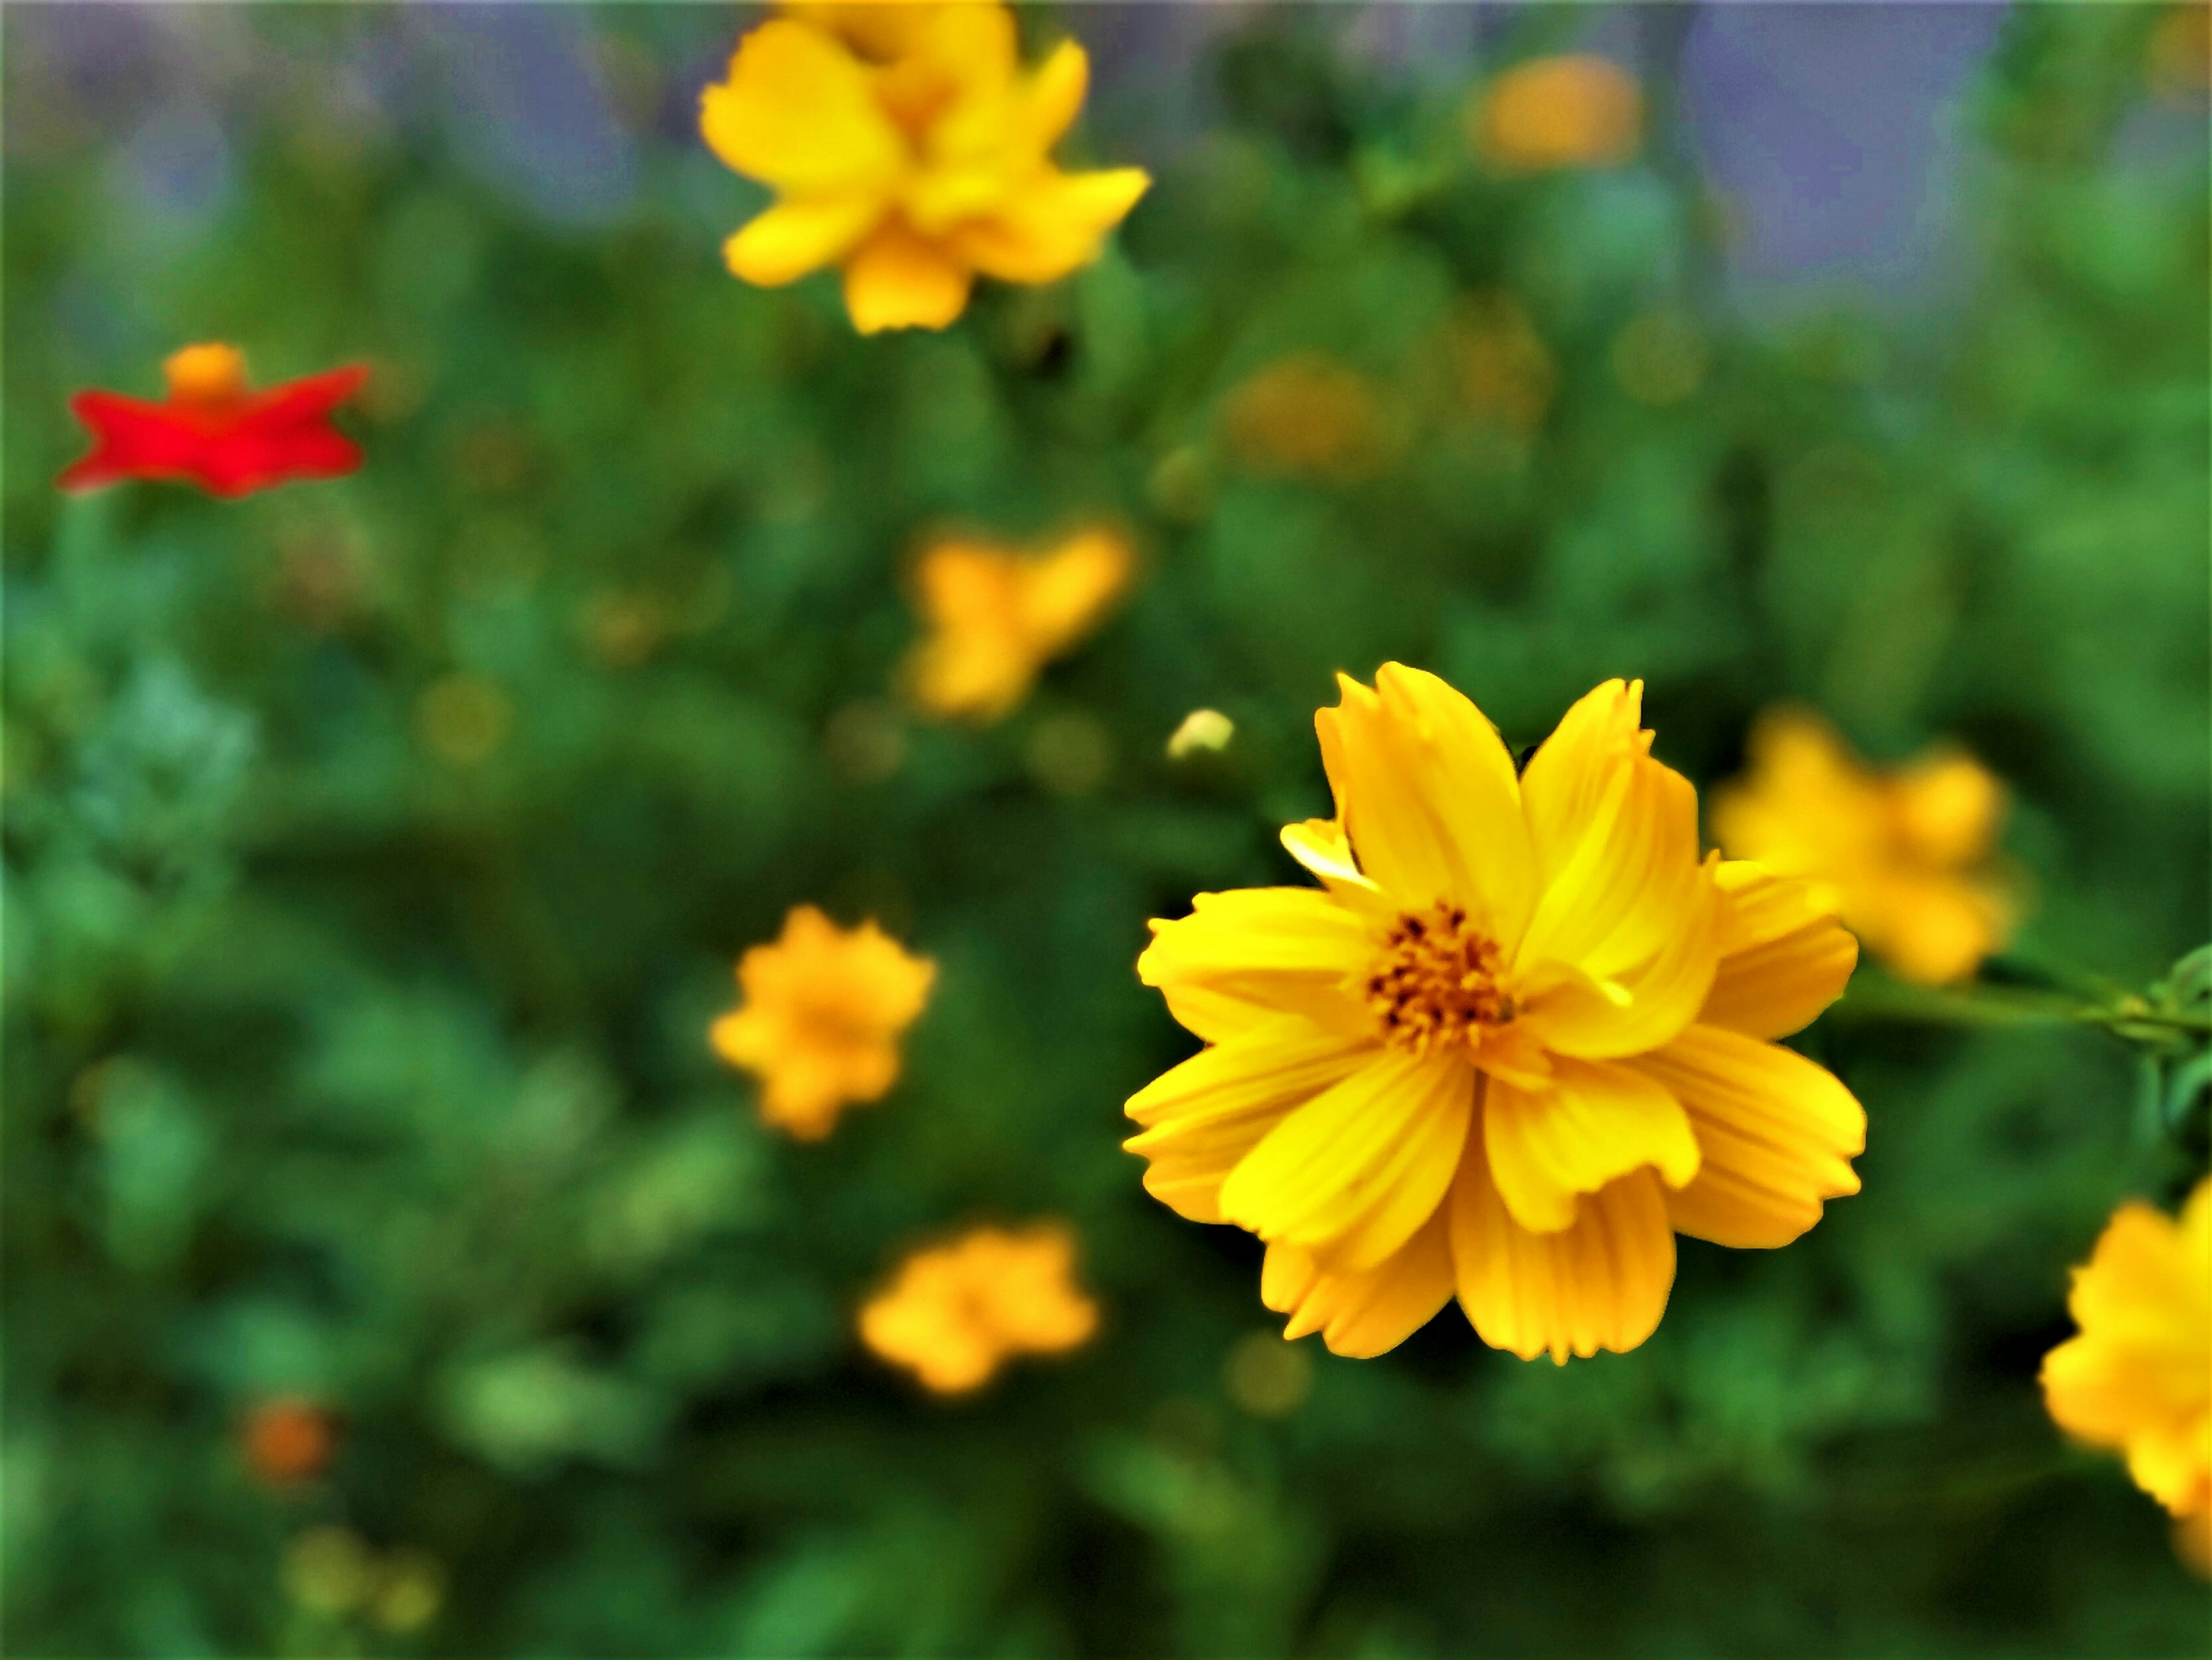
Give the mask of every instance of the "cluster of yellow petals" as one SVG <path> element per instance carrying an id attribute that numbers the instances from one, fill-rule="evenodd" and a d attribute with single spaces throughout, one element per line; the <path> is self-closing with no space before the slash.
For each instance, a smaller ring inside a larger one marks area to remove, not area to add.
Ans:
<path id="1" fill-rule="evenodd" d="M 724 1059 L 761 1079 L 760 1111 L 764 1121 L 805 1141 L 830 1134 L 846 1106 L 879 1100 L 897 1079 L 901 1061 L 899 1037 L 927 1006 L 935 976 L 934 963 L 909 954 L 872 921 L 842 930 L 816 907 L 803 905 L 791 909 L 777 941 L 745 951 L 736 968 L 742 1004 L 713 1023 L 710 1042 Z"/>
<path id="2" fill-rule="evenodd" d="M 903 1262 L 890 1286 L 862 1307 L 859 1330 L 866 1345 L 881 1357 L 913 1372 L 926 1388 L 939 1393 L 961 1393 L 983 1385 L 1012 1355 L 1063 1352 L 1084 1344 L 1097 1328 L 1097 1307 L 1074 1282 L 1075 1243 L 1070 1231 L 1056 1223 L 1042 1223 L 1015 1233 L 986 1226 L 946 1245 L 917 1251 Z"/>
<path id="3" fill-rule="evenodd" d="M 2089 1444 L 2124 1452 L 2132 1480 L 2179 1520 L 2181 1546 L 2201 1572 L 2212 1573 L 2212 1178 L 2205 1178 L 2191 1195 L 2178 1221 L 2140 1201 L 2123 1205 L 2112 1216 L 2086 1265 L 2075 1269 L 2068 1306 L 2080 1332 L 2046 1355 L 2040 1377 L 2051 1414 L 2062 1429 Z"/>
<path id="4" fill-rule="evenodd" d="M 702 136 L 724 163 L 775 190 L 778 200 L 727 240 L 725 256 L 734 275 L 761 286 L 782 285 L 830 265 L 842 268 L 847 309 L 860 331 L 947 325 L 963 312 L 976 274 L 1024 284 L 1054 282 L 1089 261 L 1149 185 L 1141 169 L 1063 173 L 1049 154 L 1079 112 L 1087 88 L 1088 59 L 1079 45 L 1064 41 L 1032 71 L 1022 66 L 1013 12 L 995 0 L 941 3 L 798 4 L 743 37 L 725 80 L 702 94 Z"/>
<path id="5" fill-rule="evenodd" d="M 968 539 L 945 539 L 925 549 L 914 576 L 917 602 L 928 632 L 904 663 L 904 691 L 919 708 L 939 717 L 988 722 L 1003 718 L 1024 699 L 1042 666 L 1088 634 L 1127 587 L 1134 567 L 1134 553 L 1126 538 L 1110 530 L 1093 527 L 1037 553 Z"/>
<path id="6" fill-rule="evenodd" d="M 2007 802 L 2002 785 L 1972 757 L 1950 748 L 1931 751 L 1905 768 L 1884 775 L 1869 770 L 1824 721 L 1807 711 L 1785 708 L 1766 713 L 1752 730 L 1747 775 L 1715 794 L 1713 832 L 1725 851 L 1778 873 L 1814 881 L 1863 943 L 1902 978 L 1933 985 L 1967 976 L 2008 938 L 2014 907 L 1991 860 Z"/>
<path id="7" fill-rule="evenodd" d="M 1469 108 L 1469 126 L 1476 146 L 1486 157 L 1510 168 L 1529 171 L 1617 165 L 1633 157 L 1642 140 L 1643 99 L 1635 80 L 1611 60 L 1596 55 L 1574 54 L 1534 58 L 1501 73 Z"/>
<path id="8" fill-rule="evenodd" d="M 1435 676 L 1386 664 L 1372 689 L 1344 678 L 1341 702 L 1316 718 L 1338 816 L 1287 827 L 1284 844 L 1322 885 L 1201 894 L 1187 918 L 1158 922 L 1138 971 L 1206 1048 L 1129 1100 L 1148 1189 L 1188 1219 L 1243 1225 L 1267 1242 L 1262 1300 L 1341 1354 L 1375 1355 L 1397 1345 L 1455 1295 L 1484 1341 L 1528 1358 L 1630 1349 L 1656 1329 L 1673 1281 L 1676 1231 L 1734 1247 L 1779 1247 L 1814 1225 L 1826 1199 L 1855 1192 L 1865 1115 L 1831 1073 L 1773 1040 L 1803 1027 L 1842 991 L 1856 950 L 1809 885 L 1699 855 L 1693 787 L 1650 756 L 1638 684 L 1608 682 L 1577 703 L 1522 772 L 1480 710 Z"/>

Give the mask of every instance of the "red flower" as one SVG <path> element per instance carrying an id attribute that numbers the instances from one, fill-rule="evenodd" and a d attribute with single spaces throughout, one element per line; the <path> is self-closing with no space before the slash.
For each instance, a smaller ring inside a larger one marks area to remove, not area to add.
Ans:
<path id="1" fill-rule="evenodd" d="M 94 435 L 94 448 L 62 473 L 58 482 L 64 489 L 88 489 L 128 478 L 185 479 L 219 496 L 239 496 L 294 479 L 343 476 L 358 469 L 363 457 L 359 447 L 331 427 L 331 411 L 362 387 L 369 372 L 364 366 L 349 366 L 256 392 L 246 387 L 243 355 L 226 344 L 188 345 L 165 360 L 169 397 L 157 404 L 103 391 L 86 391 L 71 399 L 70 409 Z"/>

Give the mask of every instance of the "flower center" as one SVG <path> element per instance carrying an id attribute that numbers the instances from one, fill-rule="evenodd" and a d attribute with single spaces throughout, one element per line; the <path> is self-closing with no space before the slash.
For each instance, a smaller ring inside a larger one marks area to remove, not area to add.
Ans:
<path id="1" fill-rule="evenodd" d="M 1497 943 L 1471 928 L 1464 909 L 1439 901 L 1423 912 L 1402 912 L 1383 938 L 1384 952 L 1364 982 L 1364 994 L 1387 1043 L 1419 1055 L 1449 1044 L 1476 1045 L 1480 1028 L 1510 1023 L 1516 1012 L 1514 999 L 1498 983 L 1503 962 Z"/>
<path id="2" fill-rule="evenodd" d="M 171 397 L 178 402 L 201 404 L 218 404 L 241 398 L 245 390 L 244 361 L 241 352 L 225 344 L 204 344 L 185 347 L 165 360 L 164 369 Z"/>

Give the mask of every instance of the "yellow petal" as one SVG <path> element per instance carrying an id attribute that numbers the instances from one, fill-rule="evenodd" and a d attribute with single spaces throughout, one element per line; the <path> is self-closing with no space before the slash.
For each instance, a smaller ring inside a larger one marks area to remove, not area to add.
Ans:
<path id="1" fill-rule="evenodd" d="M 741 40 L 726 82 L 708 87 L 702 94 L 701 126 L 703 140 L 731 168 L 783 191 L 809 195 L 840 195 L 883 191 L 896 179 L 908 164 L 906 142 L 874 99 L 868 70 L 838 42 L 796 21 L 781 19 L 764 23 Z"/>
<path id="2" fill-rule="evenodd" d="M 1521 777 L 1521 797 L 1539 881 L 1547 886 L 1570 862 L 1586 838 L 1599 832 L 1598 814 L 1616 777 L 1644 751 L 1639 745 L 1643 682 L 1630 684 L 1617 678 L 1606 682 L 1577 702 L 1529 760 Z"/>
<path id="3" fill-rule="evenodd" d="M 1447 1214 L 1442 1206 L 1397 1252 L 1362 1273 L 1330 1272 L 1311 1251 L 1284 1241 L 1267 1246 L 1261 1282 L 1262 1302 L 1270 1309 L 1290 1316 L 1285 1334 L 1286 1341 L 1319 1331 L 1330 1352 L 1352 1358 L 1372 1358 L 1395 1347 L 1430 1320 L 1450 1299 L 1455 1286 Z"/>
<path id="4" fill-rule="evenodd" d="M 786 200 L 760 214 L 726 241 L 723 251 L 730 271 L 740 278 L 761 286 L 781 286 L 842 259 L 873 226 L 884 210 L 880 198 L 871 196 Z"/>
<path id="5" fill-rule="evenodd" d="M 1667 1088 L 1686 1109 L 1704 1158 L 1698 1177 L 1665 1201 L 1674 1226 L 1685 1234 L 1737 1248 L 1777 1247 L 1790 1243 L 1819 1220 L 1825 1199 L 1856 1193 L 1860 1183 L 1847 1161 L 1864 1149 L 1865 1115 L 1858 1103 L 1831 1073 L 1792 1051 L 1731 1031 L 1698 1024 L 1663 1049 L 1629 1063 Z"/>
<path id="6" fill-rule="evenodd" d="M 1365 1033 L 1372 1025 L 1364 1009 L 1345 988 L 1367 965 L 1375 946 L 1364 921 L 1322 891 L 1271 887 L 1198 895 L 1189 916 L 1152 922 L 1155 938 L 1136 963 L 1140 981 L 1162 991 L 1175 1018 L 1198 1036 L 1217 1043 L 1272 1016 L 1294 1011 L 1332 1029 Z"/>
<path id="7" fill-rule="evenodd" d="M 1656 1167 L 1669 1187 L 1680 1188 L 1698 1172 L 1699 1147 L 1684 1109 L 1668 1091 L 1641 1073 L 1618 1064 L 1556 1059 L 1549 1090 L 1534 1093 L 1491 1078 L 1484 1094 L 1484 1144 L 1493 1182 L 1514 1219 L 1522 1227 L 1542 1233 L 1565 1228 L 1575 1221 L 1578 1197 L 1642 1166 Z"/>
<path id="8" fill-rule="evenodd" d="M 1375 690 L 1340 675 L 1340 704 L 1316 714 L 1324 760 L 1346 831 L 1362 868 L 1404 909 L 1422 909 L 1442 899 L 1465 905 L 1483 930 L 1510 950 L 1528 907 L 1528 858 L 1510 757 L 1488 721 L 1471 702 L 1433 676 L 1386 664 Z"/>
<path id="9" fill-rule="evenodd" d="M 1218 1223 L 1218 1189 L 1231 1170 L 1286 1113 L 1339 1082 L 1370 1058 L 1372 1044 L 1312 1027 L 1294 1016 L 1266 1022 L 1206 1049 L 1164 1074 L 1129 1099 L 1124 1110 L 1146 1129 L 1123 1146 L 1150 1161 L 1143 1180 L 1148 1191 L 1190 1220 Z"/>
<path id="10" fill-rule="evenodd" d="M 1018 601 L 1020 622 L 1033 648 L 1043 657 L 1053 657 L 1086 632 L 1127 587 L 1134 564 L 1134 553 L 1126 538 L 1103 528 L 1079 532 L 1041 557 L 1023 562 Z"/>
<path id="11" fill-rule="evenodd" d="M 1676 1253 L 1658 1176 L 1649 1170 L 1638 1170 L 1577 1201 L 1576 1220 L 1565 1230 L 1533 1233 L 1515 1222 L 1491 1180 L 1476 1138 L 1472 1138 L 1449 1201 L 1450 1238 L 1459 1300 L 1482 1341 L 1528 1359 L 1547 1352 L 1557 1364 L 1602 1349 L 1625 1353 L 1648 1339 L 1663 1313 L 1674 1276 Z"/>
<path id="12" fill-rule="evenodd" d="M 1077 42 L 1070 39 L 1060 43 L 1032 75 L 1028 89 L 1028 139 L 1041 149 L 1048 149 L 1066 133 L 1079 113 L 1088 90 L 1088 59 L 1084 48 Z"/>
<path id="13" fill-rule="evenodd" d="M 1322 880 L 1332 895 L 1383 925 L 1395 918 L 1396 910 L 1377 885 L 1359 871 L 1347 836 L 1338 819 L 1311 819 L 1282 828 L 1280 842 L 1297 862 Z"/>
<path id="14" fill-rule="evenodd" d="M 1634 732 L 1622 740 L 1616 727 L 1604 744 L 1584 740 L 1558 751 L 1554 766 L 1538 767 L 1568 727 L 1565 722 L 1531 762 L 1522 790 L 1544 887 L 1516 960 L 1526 970 L 1550 960 L 1573 964 L 1597 979 L 1631 983 L 1702 920 L 1708 928 L 1716 898 L 1699 856 L 1695 790 L 1686 780 L 1644 753 L 1650 736 Z M 1710 943 L 1681 969 L 1700 979 L 1693 1012 L 1712 976 L 1713 958 Z M 1571 826 L 1563 822 L 1569 810 L 1583 816 Z"/>
<path id="15" fill-rule="evenodd" d="M 1712 987 L 1697 1017 L 1698 1022 L 1766 1039 L 1785 1037 L 1806 1026 L 1841 994 L 1857 961 L 1857 941 L 1836 921 L 1826 893 L 1813 883 L 1774 876 L 1748 861 L 1729 861 L 1718 866 L 1715 878 L 1723 897 L 1716 933 L 1720 961 Z"/>
<path id="16" fill-rule="evenodd" d="M 1398 1250 L 1433 1213 L 1448 1189 L 1467 1135 L 1473 1105 L 1474 1074 L 1462 1062 L 1382 1051 L 1341 1082 L 1286 1116 L 1234 1169 L 1220 1190 L 1221 1214 L 1268 1241 L 1285 1240 L 1316 1250 L 1339 1273 L 1370 1268 Z"/>
<path id="17" fill-rule="evenodd" d="M 1045 164 L 1011 178 L 1001 177 L 990 206 L 947 230 L 948 244 L 981 271 L 1001 280 L 1031 284 L 1054 282 L 1097 258 L 1107 234 L 1122 221 L 1149 187 L 1150 177 L 1140 169 L 1126 168 L 1067 173 Z"/>
<path id="18" fill-rule="evenodd" d="M 1694 903 L 1678 918 L 1677 931 L 1650 961 L 1616 977 L 1598 978 L 1574 963 L 1542 959 L 1516 974 L 1522 1027 L 1549 1050 L 1589 1059 L 1616 1059 L 1646 1053 L 1668 1043 L 1692 1021 L 1709 995 L 1717 961 L 1712 945 L 1717 894 L 1706 885 L 1701 903 Z"/>
<path id="19" fill-rule="evenodd" d="M 846 265 L 844 289 L 848 313 L 856 329 L 864 334 L 904 327 L 945 328 L 964 310 L 972 282 L 972 271 L 896 219 L 881 225 L 856 250 Z"/>

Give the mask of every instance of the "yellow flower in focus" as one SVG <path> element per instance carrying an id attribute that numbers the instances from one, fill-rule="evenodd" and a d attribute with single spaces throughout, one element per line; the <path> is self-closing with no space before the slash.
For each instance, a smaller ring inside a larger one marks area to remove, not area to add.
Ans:
<path id="1" fill-rule="evenodd" d="M 1376 475 L 1386 459 L 1387 437 L 1381 404 L 1370 379 L 1322 352 L 1296 352 L 1250 377 L 1231 391 L 1221 409 L 1224 438 L 1240 460 L 1256 471 L 1291 475 L 1314 474 L 1353 483 Z"/>
<path id="2" fill-rule="evenodd" d="M 917 1252 L 903 1262 L 891 1284 L 862 1308 L 859 1326 L 864 1342 L 877 1354 L 914 1372 L 925 1387 L 939 1393 L 962 1393 L 985 1383 L 1006 1359 L 1017 1354 L 1060 1353 L 1081 1345 L 1095 1332 L 1097 1307 L 1074 1283 L 1075 1239 L 1065 1226 L 1045 1222 L 1018 1233 L 982 1227 L 949 1244 Z"/>
<path id="3" fill-rule="evenodd" d="M 1756 861 L 1778 873 L 1818 882 L 1848 927 L 1899 976 L 1918 983 L 1936 984 L 1968 976 L 2008 935 L 2013 905 L 1990 867 L 1994 842 L 2006 807 L 2003 787 L 1985 769 L 1960 751 L 1940 749 L 1887 775 L 1869 771 L 1824 721 L 1807 711 L 1783 708 L 1763 715 L 1750 735 L 1748 774 L 1717 794 L 1711 818 L 1717 839 L 1731 856 Z"/>
<path id="4" fill-rule="evenodd" d="M 2046 1355 L 2040 1376 L 2049 1411 L 2062 1430 L 2091 1444 L 2124 1452 L 2132 1480 L 2179 1520 L 2182 1548 L 2201 1571 L 2212 1572 L 2204 1553 L 2212 1505 L 2212 1177 L 2192 1192 L 2178 1222 L 2141 1201 L 2124 1204 L 2115 1212 L 2085 1266 L 2075 1268 L 2068 1307 L 2081 1332 Z"/>
<path id="5" fill-rule="evenodd" d="M 926 1007 L 936 973 L 933 961 L 909 954 L 871 921 L 844 931 L 812 905 L 791 909 L 778 941 L 747 950 L 736 966 L 742 1005 L 713 1023 L 710 1042 L 724 1059 L 760 1078 L 762 1118 L 803 1141 L 827 1137 L 847 1104 L 878 1101 L 896 1082 L 900 1068 L 899 1037 Z"/>
<path id="6" fill-rule="evenodd" d="M 1618 165 L 1633 157 L 1641 142 L 1643 96 L 1632 77 L 1609 59 L 1594 55 L 1565 55 L 1535 58 L 1509 70 L 1493 81 L 1469 110 L 1469 132 L 1481 152 L 1509 167 L 1529 170 Z"/>
<path id="7" fill-rule="evenodd" d="M 1088 634 L 1127 585 L 1135 560 L 1127 540 L 1109 530 L 1093 529 L 1077 533 L 1040 555 L 965 539 L 942 540 L 927 548 L 918 562 L 915 578 L 918 605 L 929 632 L 908 657 L 902 672 L 905 690 L 918 707 L 937 716 L 991 722 L 1004 717 L 1023 701 L 1043 666 Z"/>
<path id="8" fill-rule="evenodd" d="M 1676 1231 L 1733 1247 L 1782 1246 L 1814 1225 L 1826 1199 L 1855 1192 L 1865 1115 L 1834 1076 L 1772 1040 L 1803 1027 L 1842 991 L 1856 950 L 1807 885 L 1699 855 L 1693 787 L 1650 756 L 1638 684 L 1609 681 L 1577 703 L 1520 775 L 1494 727 L 1472 702 L 1434 676 L 1390 663 L 1370 689 L 1340 676 L 1341 702 L 1316 717 L 1337 817 L 1286 827 L 1284 845 L 1322 885 L 1201 894 L 1187 918 L 1158 922 L 1138 971 L 1207 1047 L 1129 1100 L 1149 1191 L 1189 1219 L 1243 1225 L 1267 1242 L 1261 1299 L 1343 1355 L 1374 1356 L 1400 1343 L 1455 1295 L 1480 1337 L 1528 1359 L 1633 1348 L 1655 1329 L 1672 1286 Z"/>
<path id="9" fill-rule="evenodd" d="M 779 199 L 727 240 L 724 256 L 735 276 L 761 286 L 779 286 L 832 265 L 842 269 L 848 312 L 861 333 L 907 326 L 945 327 L 963 312 L 976 273 L 1023 284 L 1054 282 L 1089 261 L 1149 185 L 1139 168 L 1063 173 L 1048 154 L 1079 112 L 1087 88 L 1088 59 L 1079 45 L 1065 41 L 1032 71 L 1020 65 L 1014 15 L 1005 5 L 976 3 L 800 5 L 743 37 L 725 81 L 704 91 L 700 125 L 704 141 L 728 167 L 774 189 Z"/>

